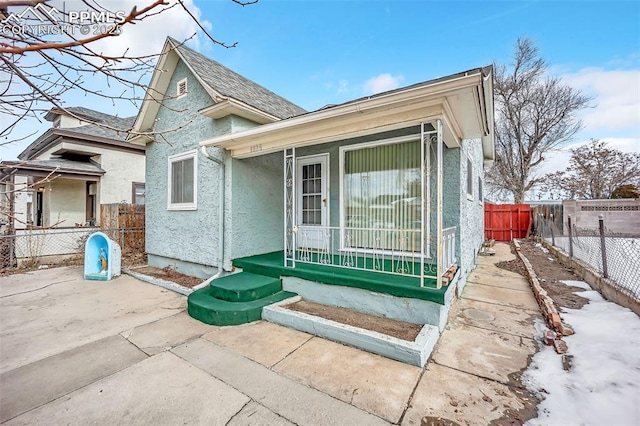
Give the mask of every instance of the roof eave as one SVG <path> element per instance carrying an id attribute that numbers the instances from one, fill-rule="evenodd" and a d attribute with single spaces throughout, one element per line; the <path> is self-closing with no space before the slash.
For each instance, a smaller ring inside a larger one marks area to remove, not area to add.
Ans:
<path id="1" fill-rule="evenodd" d="M 108 138 L 75 132 L 69 129 L 50 128 L 21 153 L 17 156 L 21 160 L 29 160 L 43 151 L 62 141 L 63 138 L 72 139 L 78 143 L 87 142 L 94 142 L 109 146 L 116 146 L 121 148 L 125 148 L 142 152 L 144 148 L 124 141 L 120 141 Z"/>
<path id="2" fill-rule="evenodd" d="M 228 98 L 223 98 L 215 104 L 200 110 L 200 114 L 213 119 L 219 119 L 232 114 L 242 117 L 259 124 L 265 124 L 275 122 L 281 119 L 233 98 L 227 97 Z"/>
<path id="3" fill-rule="evenodd" d="M 402 90 L 397 90 L 384 94 L 359 100 L 269 124 L 245 131 L 216 137 L 200 142 L 201 146 L 214 146 L 231 150 L 233 155 L 239 158 L 283 149 L 285 142 L 285 136 L 294 135 L 288 138 L 292 146 L 302 143 L 313 144 L 328 142 L 330 138 L 319 138 L 311 142 L 309 136 L 313 132 L 304 132 L 303 129 L 320 128 L 322 124 L 351 117 L 353 123 L 362 118 L 369 111 L 378 111 L 385 114 L 387 120 L 398 120 L 388 122 L 384 130 L 390 130 L 419 123 L 419 113 L 426 119 L 443 119 L 448 129 L 448 143 L 455 145 L 464 137 L 462 130 L 446 99 L 446 95 L 468 89 L 474 90 L 482 84 L 483 74 L 480 69 L 473 72 L 452 76 L 452 78 L 440 80 L 432 84 L 412 86 Z M 486 109 L 481 106 L 483 99 L 476 99 L 473 108 L 477 110 L 479 120 L 474 120 L 478 125 L 477 133 L 483 137 L 488 136 L 489 128 L 481 124 L 487 122 Z M 270 146 L 266 148 L 258 141 L 269 137 L 273 139 L 276 135 L 282 137 L 280 149 Z M 367 131 L 365 130 L 357 131 L 354 126 L 354 131 L 348 134 L 351 138 Z M 407 115 L 401 115 L 402 111 L 412 111 L 413 119 Z M 369 132 L 381 130 L 369 128 Z"/>

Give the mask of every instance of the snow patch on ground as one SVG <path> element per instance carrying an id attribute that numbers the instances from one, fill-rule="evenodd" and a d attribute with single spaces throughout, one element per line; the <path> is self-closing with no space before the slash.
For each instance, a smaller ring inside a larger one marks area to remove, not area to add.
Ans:
<path id="1" fill-rule="evenodd" d="M 630 310 L 604 300 L 596 290 L 577 293 L 591 301 L 580 309 L 563 309 L 562 316 L 564 321 L 572 326 L 576 334 L 564 338 L 569 348 L 567 354 L 572 356 L 570 371 L 563 370 L 562 359 L 552 347 L 544 346 L 533 358 L 531 364 L 522 377 L 527 388 L 545 399 L 538 405 L 538 418 L 528 421 L 526 425 L 640 425 L 640 318 Z M 569 286 L 588 287 L 585 282 L 568 281 Z M 540 322 L 536 327 L 540 337 L 547 327 Z"/>
<path id="2" fill-rule="evenodd" d="M 537 243 L 536 242 L 535 247 L 539 248 L 542 252 L 547 253 L 549 253 L 549 250 L 544 247 L 543 247 L 541 243 Z"/>
<path id="3" fill-rule="evenodd" d="M 580 288 L 582 289 L 591 291 L 592 289 L 590 285 L 583 281 L 571 280 L 562 280 L 559 282 L 561 282 L 569 286 L 574 287 Z"/>

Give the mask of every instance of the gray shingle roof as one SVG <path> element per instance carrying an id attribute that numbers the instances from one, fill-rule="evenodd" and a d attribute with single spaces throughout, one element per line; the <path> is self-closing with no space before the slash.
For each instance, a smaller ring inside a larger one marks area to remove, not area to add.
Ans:
<path id="1" fill-rule="evenodd" d="M 75 173 L 97 175 L 102 175 L 106 171 L 94 162 L 84 162 L 60 158 L 52 158 L 54 159 L 42 160 L 36 160 L 3 162 L 3 164 L 12 166 L 18 169 L 27 169 L 48 171 L 52 171 L 56 170 L 61 173 Z"/>
<path id="2" fill-rule="evenodd" d="M 127 132 L 132 128 L 135 117 L 131 117 L 123 118 L 82 107 L 70 107 L 65 109 L 74 114 L 113 128 L 121 131 L 119 131 L 96 124 L 88 124 L 76 127 L 60 128 L 52 128 L 43 133 L 23 151 L 19 154 L 18 158 L 25 160 L 29 158 L 33 153 L 40 150 L 45 146 L 53 142 L 56 134 L 76 135 L 81 139 L 85 136 L 90 136 L 108 139 L 119 142 L 125 142 L 128 134 Z M 52 109 L 48 114 L 63 115 L 68 114 L 61 110 Z"/>
<path id="3" fill-rule="evenodd" d="M 82 126 L 64 129 L 65 131 L 75 133 L 101 137 L 121 141 L 125 141 L 129 131 L 133 125 L 135 117 L 122 118 L 110 116 L 110 118 L 106 120 L 101 120 L 100 123 L 120 130 L 122 131 L 118 131 L 98 125 L 90 124 Z"/>
<path id="4" fill-rule="evenodd" d="M 181 44 L 174 39 L 169 38 L 181 56 L 185 60 L 204 82 L 217 92 L 223 95 L 241 101 L 262 111 L 277 117 L 283 119 L 306 113 L 304 109 L 248 79 L 238 74 L 215 61 Z"/>

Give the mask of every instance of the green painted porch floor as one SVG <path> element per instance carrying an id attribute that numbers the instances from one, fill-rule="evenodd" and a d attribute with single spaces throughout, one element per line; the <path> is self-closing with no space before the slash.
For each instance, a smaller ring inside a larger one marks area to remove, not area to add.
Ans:
<path id="1" fill-rule="evenodd" d="M 190 316 L 208 324 L 222 326 L 243 324 L 261 319 L 263 307 L 295 295 L 294 293 L 284 292 L 279 278 L 245 272 L 217 278 L 210 285 L 190 294 L 187 301 L 187 309 Z"/>
<path id="2" fill-rule="evenodd" d="M 399 297 L 415 298 L 434 302 L 440 304 L 444 304 L 445 294 L 448 287 L 437 289 L 435 279 L 425 279 L 425 287 L 420 287 L 420 279 L 416 277 L 391 274 L 315 264 L 296 262 L 295 268 L 284 267 L 284 251 L 278 251 L 265 254 L 236 259 L 233 262 L 234 266 L 243 268 L 243 271 L 275 278 L 279 278 L 285 276 L 296 277 L 311 281 L 327 284 L 358 288 Z"/>

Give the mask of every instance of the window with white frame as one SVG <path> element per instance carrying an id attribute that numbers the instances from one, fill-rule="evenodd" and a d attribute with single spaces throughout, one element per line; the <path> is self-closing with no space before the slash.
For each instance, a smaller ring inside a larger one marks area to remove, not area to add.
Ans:
<path id="1" fill-rule="evenodd" d="M 187 95 L 187 79 L 185 78 L 177 82 L 176 93 L 177 98 L 179 98 L 183 97 Z"/>
<path id="2" fill-rule="evenodd" d="M 420 141 L 402 141 L 395 143 L 388 141 L 360 144 L 342 148 L 342 185 L 343 189 L 342 220 L 343 225 L 350 235 L 350 243 L 352 247 L 372 247 L 376 249 L 396 251 L 420 251 L 420 240 L 422 195 L 421 172 L 421 150 Z"/>
<path id="3" fill-rule="evenodd" d="M 478 177 L 478 199 L 481 203 L 483 200 L 483 185 L 482 178 L 480 177 Z"/>
<path id="4" fill-rule="evenodd" d="M 145 184 L 143 183 L 137 182 L 133 182 L 132 185 L 132 203 L 134 204 L 141 205 L 145 204 Z"/>
<path id="5" fill-rule="evenodd" d="M 169 157 L 168 162 L 168 210 L 195 210 L 197 207 L 197 150 L 191 151 Z"/>
<path id="6" fill-rule="evenodd" d="M 468 198 L 473 199 L 473 168 L 471 160 L 467 157 L 467 190 Z"/>

